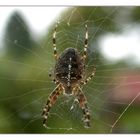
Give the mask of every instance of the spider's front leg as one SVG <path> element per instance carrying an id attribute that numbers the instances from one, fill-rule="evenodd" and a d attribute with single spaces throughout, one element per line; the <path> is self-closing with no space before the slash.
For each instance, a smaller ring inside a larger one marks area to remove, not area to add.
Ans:
<path id="1" fill-rule="evenodd" d="M 89 109 L 87 105 L 87 100 L 85 96 L 80 87 L 79 86 L 79 91 L 77 95 L 77 98 L 79 102 L 79 105 L 83 112 L 83 120 L 85 124 L 85 127 L 88 128 L 90 127 L 90 116 Z"/>
<path id="2" fill-rule="evenodd" d="M 61 86 L 61 84 L 59 84 L 50 95 L 44 108 L 43 109 L 42 115 L 44 119 L 43 122 L 43 126 L 47 127 L 46 126 L 46 122 L 49 114 L 49 112 L 52 106 L 56 101 L 58 97 L 59 96 L 62 89 Z"/>

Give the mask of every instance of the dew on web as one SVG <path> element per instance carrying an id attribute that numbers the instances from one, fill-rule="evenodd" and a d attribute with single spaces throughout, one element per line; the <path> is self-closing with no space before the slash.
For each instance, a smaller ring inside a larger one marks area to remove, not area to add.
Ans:
<path id="1" fill-rule="evenodd" d="M 126 21 L 123 20 L 124 16 L 130 17 L 130 15 L 126 15 L 122 7 L 72 7 L 74 8 L 69 8 L 56 19 L 53 21 L 59 22 L 56 37 L 56 46 L 59 55 L 65 48 L 72 47 L 77 48 L 81 54 L 83 53 L 85 29 L 84 27 L 86 23 L 88 26 L 89 37 L 88 50 L 88 56 L 86 62 L 86 76 L 89 76 L 96 66 L 96 71 L 95 75 L 91 81 L 81 88 L 87 98 L 87 99 L 90 110 L 91 118 L 91 128 L 85 129 L 82 120 L 82 111 L 80 110 L 78 102 L 74 101 L 74 96 L 68 97 L 61 95 L 53 106 L 50 112 L 46 128 L 43 127 L 41 113 L 49 95 L 55 87 L 55 85 L 52 81 L 52 79 L 48 76 L 51 71 L 53 77 L 53 72 L 55 61 L 53 57 L 52 36 L 55 25 L 55 22 L 49 28 L 46 36 L 43 36 L 41 40 L 35 41 L 27 37 L 32 43 L 32 47 L 27 47 L 16 35 L 16 38 L 11 38 L 8 36 L 1 36 L 5 44 L 13 46 L 20 55 L 15 54 L 10 48 L 7 53 L 8 46 L 4 51 L 5 55 L 0 58 L 0 82 L 1 86 L 0 103 L 1 105 L 0 110 L 0 121 L 3 122 L 0 126 L 0 132 L 9 133 L 83 133 L 115 133 L 140 132 L 140 128 L 139 127 L 135 129 L 133 124 L 138 125 L 136 121 L 138 120 L 136 116 L 140 114 L 137 108 L 139 107 L 140 91 L 139 65 L 133 63 L 130 56 L 115 62 L 108 60 L 103 54 L 100 42 L 102 37 L 109 33 L 116 34 L 120 34 L 132 28 L 139 23 L 139 17 L 134 20 L 130 18 Z M 15 19 L 24 31 L 28 32 L 28 27 L 17 14 Z M 126 7 L 125 10 L 131 14 L 136 9 Z M 21 29 L 15 29 L 15 31 Z M 112 46 L 111 41 L 110 44 Z"/>

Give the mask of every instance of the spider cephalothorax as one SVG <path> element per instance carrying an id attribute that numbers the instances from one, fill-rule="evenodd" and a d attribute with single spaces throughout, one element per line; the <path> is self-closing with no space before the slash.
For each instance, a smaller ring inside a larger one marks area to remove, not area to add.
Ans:
<path id="1" fill-rule="evenodd" d="M 54 70 L 54 81 L 57 85 L 53 92 L 51 93 L 45 106 L 42 114 L 44 119 L 43 121 L 43 125 L 46 126 L 46 122 L 49 114 L 49 112 L 52 106 L 56 101 L 58 96 L 62 93 L 62 94 L 71 95 L 75 96 L 76 101 L 78 101 L 79 105 L 83 112 L 83 119 L 86 128 L 90 127 L 90 115 L 89 110 L 87 104 L 87 100 L 81 88 L 81 86 L 86 84 L 94 75 L 95 73 L 95 68 L 91 75 L 87 78 L 86 79 L 85 72 L 85 60 L 87 55 L 88 39 L 88 34 L 87 25 L 85 25 L 86 31 L 85 35 L 85 39 L 84 52 L 82 56 L 80 54 L 77 49 L 72 48 L 68 48 L 63 51 L 59 57 L 57 56 L 56 45 L 56 39 L 55 41 L 56 34 L 57 24 L 56 24 L 53 35 L 53 42 L 54 54 L 56 61 L 55 67 Z"/>

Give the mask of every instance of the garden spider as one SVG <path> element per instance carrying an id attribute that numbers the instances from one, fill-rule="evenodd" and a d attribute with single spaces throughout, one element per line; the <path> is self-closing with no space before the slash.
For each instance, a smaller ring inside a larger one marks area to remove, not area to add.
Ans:
<path id="1" fill-rule="evenodd" d="M 83 120 L 86 128 L 89 128 L 90 126 L 90 115 L 89 110 L 87 104 L 87 100 L 81 88 L 81 86 L 86 84 L 95 74 L 95 67 L 91 75 L 87 78 L 85 78 L 85 60 L 87 56 L 88 38 L 88 32 L 87 25 L 85 25 L 86 32 L 85 33 L 85 42 L 83 55 L 81 57 L 77 49 L 71 48 L 69 48 L 65 49 L 59 57 L 57 56 L 56 43 L 56 32 L 58 24 L 56 24 L 54 30 L 52 41 L 53 41 L 53 45 L 54 55 L 56 62 L 54 70 L 54 77 L 53 81 L 55 82 L 57 86 L 56 87 L 50 95 L 44 108 L 43 107 L 43 111 L 42 115 L 44 119 L 43 122 L 43 124 L 46 128 L 46 123 L 49 113 L 50 110 L 52 106 L 56 101 L 59 95 L 62 94 L 71 95 L 75 96 L 75 101 L 78 101 L 79 105 L 82 110 L 83 114 Z"/>

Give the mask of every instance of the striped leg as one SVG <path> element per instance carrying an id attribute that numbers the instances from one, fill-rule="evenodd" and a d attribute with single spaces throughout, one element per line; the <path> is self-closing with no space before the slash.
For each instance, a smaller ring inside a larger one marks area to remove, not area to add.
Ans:
<path id="1" fill-rule="evenodd" d="M 77 95 L 77 98 L 79 102 L 79 105 L 83 112 L 83 120 L 85 124 L 85 128 L 89 128 L 90 126 L 90 115 L 89 110 L 87 104 L 87 100 L 81 89 L 79 87 L 79 91 Z"/>
<path id="2" fill-rule="evenodd" d="M 85 60 L 87 56 L 87 52 L 88 42 L 88 34 L 87 23 L 85 26 L 86 31 L 85 34 L 85 42 L 84 49 L 83 60 Z"/>
<path id="3" fill-rule="evenodd" d="M 87 84 L 93 77 L 95 75 L 96 69 L 95 67 L 93 71 L 91 74 L 85 81 L 81 81 L 81 83 L 79 84 L 83 85 Z"/>
<path id="4" fill-rule="evenodd" d="M 57 61 L 57 55 L 56 42 L 56 31 L 58 26 L 58 22 L 55 26 L 53 34 L 53 39 L 52 37 L 53 44 L 54 56 Z"/>
<path id="5" fill-rule="evenodd" d="M 52 106 L 56 101 L 58 97 L 60 94 L 61 89 L 61 85 L 59 84 L 54 90 L 49 97 L 45 106 L 43 109 L 42 115 L 44 119 L 43 122 L 43 126 L 47 127 L 46 126 L 46 122 L 49 114 L 49 112 Z"/>
<path id="6" fill-rule="evenodd" d="M 80 85 L 81 84 L 82 85 L 86 85 L 92 78 L 95 74 L 96 70 L 96 68 L 94 68 L 93 72 L 91 74 L 85 81 L 81 81 Z"/>

